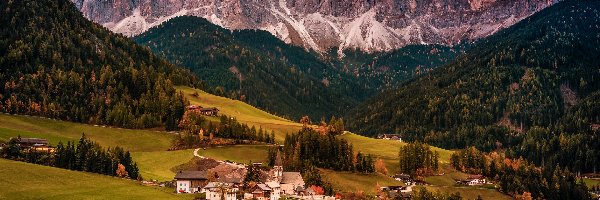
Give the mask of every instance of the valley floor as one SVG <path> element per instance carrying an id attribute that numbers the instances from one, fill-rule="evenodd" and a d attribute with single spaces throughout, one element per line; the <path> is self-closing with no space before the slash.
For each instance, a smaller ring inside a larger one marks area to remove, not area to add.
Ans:
<path id="1" fill-rule="evenodd" d="M 105 147 L 120 146 L 132 152 L 132 157 L 138 164 L 142 177 L 146 180 L 168 181 L 173 179 L 177 167 L 186 163 L 194 158 L 194 149 L 167 151 L 174 137 L 172 133 L 159 131 L 123 129 L 75 123 L 30 116 L 20 116 L 0 114 L 0 140 L 7 140 L 18 135 L 25 137 L 39 137 L 49 139 L 51 145 L 55 145 L 60 141 L 77 141 L 83 132 L 87 137 Z M 148 195 L 162 199 L 178 198 L 189 199 L 194 197 L 186 195 L 174 195 L 170 188 L 143 186 L 135 182 L 106 176 L 60 169 L 6 160 L 2 160 L 0 166 L 10 166 L 0 173 L 0 180 L 12 180 L 0 183 L 5 184 L 0 191 L 0 198 L 15 197 L 19 199 L 28 199 L 43 195 L 50 195 L 50 199 L 63 197 L 68 194 L 76 198 L 86 199 L 94 196 L 97 191 L 102 191 L 106 187 L 115 188 L 106 192 L 104 197 L 126 193 L 125 199 Z M 373 139 L 347 132 L 339 137 L 351 142 L 355 149 L 384 160 L 389 172 L 388 174 L 362 174 L 347 172 L 337 172 L 329 170 L 321 170 L 324 179 L 329 182 L 339 191 L 363 191 L 367 194 L 375 195 L 376 186 L 403 185 L 390 177 L 398 171 L 398 149 L 405 144 L 398 141 Z M 291 133 L 302 126 L 298 123 L 274 116 L 243 103 L 201 93 L 200 100 L 191 100 L 203 106 L 218 106 L 222 113 L 233 116 L 247 123 L 264 124 L 263 128 L 276 130 L 276 137 L 280 142 L 287 132 Z M 503 199 L 509 197 L 493 189 L 474 187 L 454 187 L 454 178 L 466 176 L 465 174 L 455 172 L 448 167 L 451 151 L 433 147 L 440 153 L 440 161 L 445 175 L 425 178 L 431 185 L 426 188 L 448 192 L 460 192 L 465 198 L 474 199 L 478 195 L 495 199 Z M 267 147 L 263 145 L 235 145 L 237 146 L 216 147 L 198 150 L 197 155 L 224 161 L 228 160 L 240 163 L 265 162 L 267 155 Z M 184 94 L 189 95 L 196 91 L 183 88 Z M 22 180 L 14 180 L 20 173 L 27 175 Z M 29 181 L 40 184 L 33 186 L 24 186 Z"/>

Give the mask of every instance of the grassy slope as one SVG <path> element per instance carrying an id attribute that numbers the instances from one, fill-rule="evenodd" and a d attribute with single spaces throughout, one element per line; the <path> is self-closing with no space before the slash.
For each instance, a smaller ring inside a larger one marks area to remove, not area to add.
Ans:
<path id="1" fill-rule="evenodd" d="M 388 140 L 383 140 L 366 137 L 351 133 L 346 133 L 338 137 L 348 141 L 353 144 L 355 150 L 359 150 L 362 152 L 374 155 L 384 160 L 388 169 L 391 174 L 395 173 L 399 170 L 398 167 L 398 158 L 399 148 L 406 144 L 398 141 Z M 440 161 L 442 165 L 449 164 L 450 157 L 452 153 L 452 151 L 447 150 L 435 147 L 433 147 L 433 150 L 438 151 L 440 155 Z"/>
<path id="2" fill-rule="evenodd" d="M 591 187 L 593 186 L 600 185 L 600 180 L 598 179 L 586 179 L 584 178 L 583 180 L 587 187 Z"/>
<path id="3" fill-rule="evenodd" d="M 297 132 L 302 126 L 301 124 L 276 116 L 268 113 L 243 102 L 213 95 L 200 90 L 187 87 L 177 87 L 178 90 L 184 93 L 186 97 L 191 103 L 205 107 L 216 107 L 220 110 L 220 114 L 223 114 L 236 117 L 240 122 L 248 124 L 250 126 L 262 127 L 269 131 L 274 130 L 276 134 L 276 141 L 283 142 L 286 133 L 290 133 Z M 196 91 L 199 95 L 199 97 L 192 96 Z M 218 120 L 217 118 L 212 120 Z"/>
<path id="4" fill-rule="evenodd" d="M 460 192 L 463 197 L 469 199 L 476 199 L 478 194 L 485 199 L 510 199 L 510 197 L 499 192 L 493 189 L 474 187 L 456 187 L 454 179 L 463 179 L 468 176 L 463 173 L 455 171 L 449 167 L 449 162 L 452 151 L 443 149 L 436 147 L 432 147 L 434 151 L 438 151 L 440 155 L 441 171 L 446 173 L 442 176 L 434 176 L 426 177 L 425 181 L 436 186 L 428 186 L 428 189 L 432 189 L 437 191 L 450 192 Z M 347 133 L 338 137 L 345 139 L 353 144 L 354 148 L 363 152 L 378 156 L 384 160 L 390 174 L 393 174 L 399 170 L 398 165 L 398 156 L 399 148 L 406 143 L 389 140 L 381 140 L 362 136 L 351 133 Z M 350 178 L 346 178 L 342 175 L 337 174 L 333 175 L 330 173 L 325 175 L 326 178 L 333 178 L 333 182 L 342 182 L 337 185 L 342 185 L 346 188 L 356 188 L 362 186 L 357 189 L 370 193 L 374 192 L 374 186 L 378 181 L 381 186 L 392 185 L 398 185 L 398 182 L 387 182 L 386 179 L 392 179 L 384 176 L 377 179 L 374 177 L 367 178 L 356 175 Z M 357 185 L 355 182 L 362 183 Z M 361 181 L 353 181 L 354 180 L 359 180 Z M 349 182 L 344 183 L 343 181 Z"/>
<path id="5" fill-rule="evenodd" d="M 133 181 L 95 174 L 68 170 L 2 159 L 0 159 L 0 199 L 191 199 L 191 196 L 185 195 L 177 195 L 155 187 L 143 186 Z"/>
<path id="6" fill-rule="evenodd" d="M 235 146 L 230 146 L 210 148 L 205 150 L 198 150 L 198 155 L 218 160 L 227 160 L 236 162 L 240 163 L 259 162 L 266 162 L 267 156 L 268 146 L 246 145 L 237 145 Z"/>
<path id="7" fill-rule="evenodd" d="M 179 165 L 188 161 L 193 157 L 192 151 L 166 151 L 170 146 L 173 136 L 165 132 L 161 132 L 102 127 L 95 126 L 28 116 L 16 116 L 4 114 L 0 114 L 0 140 L 7 140 L 12 137 L 20 135 L 23 137 L 37 137 L 49 139 L 51 145 L 55 145 L 60 141 L 76 141 L 81 137 L 81 133 L 85 132 L 86 136 L 97 142 L 104 147 L 109 147 L 120 146 L 132 152 L 132 157 L 138 164 L 143 177 L 146 179 L 155 179 L 163 181 L 172 180 L 175 174 L 169 170 L 175 166 Z"/>
<path id="8" fill-rule="evenodd" d="M 508 200 L 513 198 L 507 195 L 503 194 L 499 192 L 494 189 L 479 187 L 463 186 L 459 187 L 441 186 L 425 186 L 430 191 L 439 191 L 447 193 L 454 193 L 459 192 L 463 199 L 477 199 L 478 196 L 480 196 L 484 199 L 502 200 L 504 199 Z"/>
<path id="9" fill-rule="evenodd" d="M 110 147 L 120 146 L 130 151 L 160 151 L 169 149 L 172 139 L 172 135 L 162 132 L 113 128 L 107 128 L 90 125 L 61 121 L 42 118 L 38 117 L 20 116 L 15 116 L 4 114 L 0 114 L 0 139 L 5 140 L 18 135 L 25 137 L 42 137 L 50 140 L 51 145 L 55 145 L 62 140 L 63 142 L 79 140 L 83 132 L 87 137 L 99 143 L 105 147 L 112 146 Z"/>
<path id="10" fill-rule="evenodd" d="M 330 170 L 321 170 L 324 181 L 331 183 L 334 187 L 335 190 L 342 191 L 362 191 L 368 194 L 374 195 L 376 193 L 377 183 L 380 186 L 405 185 L 401 182 L 397 181 L 390 177 L 380 174 L 360 174 L 345 172 L 338 172 Z"/>
<path id="11" fill-rule="evenodd" d="M 193 150 L 180 150 L 178 151 L 167 151 L 145 152 L 133 152 L 132 156 L 137 163 L 141 173 L 144 179 L 149 180 L 167 181 L 172 180 L 175 174 L 171 169 L 179 165 L 187 162 L 193 158 Z"/>
<path id="12" fill-rule="evenodd" d="M 188 162 L 193 158 L 193 149 L 188 150 L 170 151 L 142 152 L 133 152 L 132 155 L 135 160 L 138 164 L 141 172 L 144 179 L 164 181 L 172 180 L 175 175 L 174 169 L 175 167 Z M 211 148 L 204 150 L 199 150 L 198 154 L 207 157 L 219 160 L 228 160 L 243 163 L 249 163 L 249 161 L 258 162 L 266 162 L 267 154 L 267 146 L 239 145 L 235 146 L 231 146 Z"/>

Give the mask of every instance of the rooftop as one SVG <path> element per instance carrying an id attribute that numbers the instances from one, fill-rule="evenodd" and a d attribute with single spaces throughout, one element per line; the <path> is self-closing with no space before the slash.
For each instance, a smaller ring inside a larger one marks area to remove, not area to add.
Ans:
<path id="1" fill-rule="evenodd" d="M 205 171 L 180 171 L 175 175 L 175 179 L 180 180 L 180 179 L 191 180 L 204 180 L 208 179 L 207 176 L 208 173 Z"/>
<path id="2" fill-rule="evenodd" d="M 284 184 L 288 183 L 295 184 L 304 184 L 304 182 L 300 173 L 301 172 L 283 172 L 282 174 L 282 178 L 281 183 Z"/>
<path id="3" fill-rule="evenodd" d="M 47 145 L 48 144 L 48 140 L 47 139 L 35 138 L 21 138 L 20 141 L 20 143 L 35 144 L 43 144 Z"/>
<path id="4" fill-rule="evenodd" d="M 219 110 L 215 107 L 210 107 L 212 108 L 202 108 L 199 110 L 204 111 L 210 111 Z"/>

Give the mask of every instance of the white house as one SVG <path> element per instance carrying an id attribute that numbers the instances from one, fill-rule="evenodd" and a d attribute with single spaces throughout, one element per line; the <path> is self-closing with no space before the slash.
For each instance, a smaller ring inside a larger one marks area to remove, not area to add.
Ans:
<path id="1" fill-rule="evenodd" d="M 207 171 L 181 171 L 177 173 L 175 177 L 176 181 L 176 192 L 179 193 L 195 193 L 200 192 L 201 188 L 208 183 L 207 175 Z"/>
<path id="2" fill-rule="evenodd" d="M 238 188 L 233 186 L 233 184 L 229 183 L 214 182 L 210 182 L 202 189 L 205 191 L 207 200 L 221 200 L 221 195 L 224 194 L 225 196 L 224 200 L 235 200 L 237 199 L 236 194 L 237 193 L 239 189 Z"/>
<path id="3" fill-rule="evenodd" d="M 270 181 L 272 182 L 267 182 L 265 183 L 268 187 L 272 189 L 271 191 L 270 200 L 276 200 L 280 199 L 281 195 L 281 188 L 279 183 L 274 181 Z"/>
<path id="4" fill-rule="evenodd" d="M 484 176 L 480 175 L 470 175 L 466 180 L 467 184 L 471 186 L 477 185 L 481 185 L 486 184 L 486 180 Z"/>

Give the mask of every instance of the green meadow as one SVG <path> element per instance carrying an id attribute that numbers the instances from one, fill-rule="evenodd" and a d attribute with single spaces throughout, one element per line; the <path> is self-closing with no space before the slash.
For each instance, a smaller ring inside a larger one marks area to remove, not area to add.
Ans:
<path id="1" fill-rule="evenodd" d="M 175 176 L 174 168 L 188 162 L 194 158 L 193 150 L 168 151 L 174 136 L 164 131 L 124 129 L 82 124 L 29 116 L 19 116 L 4 114 L 0 114 L 0 140 L 7 140 L 18 135 L 25 137 L 39 137 L 49 139 L 52 145 L 56 145 L 60 141 L 77 141 L 83 132 L 89 138 L 106 147 L 120 146 L 131 152 L 133 158 L 139 166 L 142 177 L 147 180 L 170 181 Z M 399 148 L 406 144 L 398 141 L 373 139 L 348 132 L 338 137 L 351 142 L 355 150 L 383 159 L 389 171 L 388 175 L 380 174 L 363 174 L 347 172 L 336 172 L 329 170 L 322 170 L 323 178 L 332 184 L 337 191 L 363 191 L 369 194 L 374 194 L 377 185 L 384 186 L 403 184 L 389 177 L 398 171 L 398 156 Z M 282 142 L 286 133 L 294 133 L 303 126 L 298 123 L 273 115 L 242 102 L 212 95 L 199 90 L 185 87 L 177 87 L 179 91 L 183 92 L 191 103 L 207 107 L 216 107 L 220 110 L 220 114 L 236 117 L 240 122 L 276 132 L 276 141 Z M 237 146 L 213 147 L 198 151 L 198 155 L 220 160 L 227 160 L 240 163 L 259 162 L 266 162 L 268 147 L 263 145 L 235 145 Z M 443 176 L 426 177 L 426 181 L 432 184 L 431 188 L 442 191 L 458 191 L 469 197 L 481 190 L 485 197 L 494 197 L 503 195 L 495 190 L 473 188 L 455 187 L 453 183 L 455 178 L 460 178 L 467 175 L 455 172 L 447 166 L 452 151 L 431 147 L 440 153 L 440 161 L 444 172 L 450 172 Z M 165 199 L 185 197 L 181 196 L 170 195 L 172 191 L 159 188 L 138 185 L 134 188 L 140 187 L 168 195 Z M 70 194 L 77 198 L 89 198 L 87 189 L 73 188 Z M 89 175 L 84 178 L 94 177 L 92 181 L 96 181 L 97 177 L 103 177 L 107 180 L 128 181 L 100 175 Z M 143 189 L 131 189 L 128 193 L 133 196 L 142 194 L 135 194 Z M 44 190 L 40 189 L 31 195 L 41 195 Z M 0 191 L 0 195 L 13 194 L 8 191 Z M 219 121 L 217 117 L 209 117 L 208 120 Z M 111 196 L 116 193 L 107 193 L 106 196 Z M 16 167 L 30 164 L 24 163 Z M 58 193 L 57 198 L 63 197 Z M 108 185 L 121 183 L 107 183 Z"/>
<path id="2" fill-rule="evenodd" d="M 192 199 L 193 197 L 189 195 L 177 195 L 172 191 L 157 187 L 145 186 L 135 181 L 102 175 L 91 173 L 82 172 L 32 164 L 2 159 L 0 159 L 0 199 L 55 199 L 59 200 L 66 199 Z"/>
<path id="3" fill-rule="evenodd" d="M 83 132 L 89 138 L 105 147 L 112 147 L 119 146 L 131 151 L 163 151 L 169 148 L 173 139 L 173 135 L 165 132 L 161 132 L 146 130 L 141 130 L 114 128 L 105 127 L 76 123 L 30 116 L 17 116 L 5 114 L 0 114 L 0 140 L 7 140 L 11 137 L 19 135 L 23 137 L 35 137 L 48 138 L 51 145 L 55 145 L 60 141 L 64 142 L 71 141 L 78 141 Z"/>
<path id="4" fill-rule="evenodd" d="M 213 95 L 200 90 L 187 87 L 176 87 L 179 91 L 184 93 L 185 97 L 189 100 L 191 104 L 199 105 L 203 107 L 215 107 L 219 109 L 219 114 L 222 114 L 235 117 L 241 122 L 257 128 L 262 127 L 270 132 L 275 130 L 276 136 L 275 138 L 277 142 L 283 142 L 286 133 L 292 133 L 296 132 L 302 128 L 302 124 L 291 121 L 271 114 L 240 101 Z M 193 94 L 198 93 L 197 97 Z M 211 119 L 215 121 L 219 119 Z"/>

